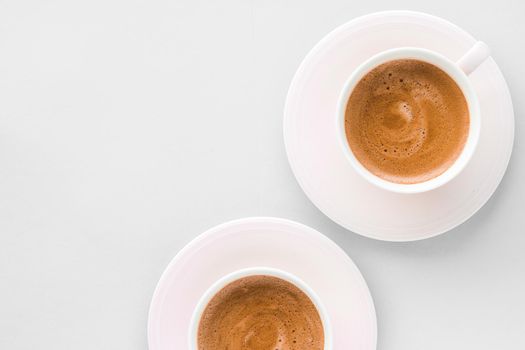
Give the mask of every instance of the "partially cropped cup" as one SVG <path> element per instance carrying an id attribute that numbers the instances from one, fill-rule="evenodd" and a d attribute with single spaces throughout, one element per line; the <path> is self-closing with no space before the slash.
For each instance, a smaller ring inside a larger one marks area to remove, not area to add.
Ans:
<path id="1" fill-rule="evenodd" d="M 235 271 L 221 278 L 211 285 L 207 291 L 203 294 L 194 310 L 190 324 L 189 331 L 189 350 L 201 350 L 208 347 L 199 347 L 199 331 L 203 324 L 203 319 L 207 317 L 208 309 L 216 296 L 222 292 L 224 292 L 226 287 L 251 277 L 258 278 L 272 277 L 289 284 L 303 293 L 306 297 L 313 305 L 320 320 L 323 343 L 322 350 L 332 350 L 333 346 L 332 331 L 328 315 L 322 302 L 314 290 L 303 281 L 294 275 L 278 269 L 266 267 L 253 267 Z M 247 328 L 245 337 L 259 338 L 257 332 L 271 333 L 273 338 L 278 335 L 272 324 L 273 320 L 280 323 L 279 315 L 284 311 L 274 306 L 275 314 L 266 310 L 261 314 L 261 318 L 270 317 L 262 320 L 260 323 L 256 322 L 251 324 L 246 315 L 237 325 L 241 328 Z M 268 340 L 273 344 L 265 344 L 266 349 L 269 345 L 273 349 L 282 349 L 295 348 L 301 344 L 295 342 L 291 339 L 281 339 L 277 338 Z M 244 343 L 239 346 L 228 344 L 228 348 L 236 349 L 239 348 L 251 348 L 249 344 Z M 232 293 L 245 293 L 249 288 L 245 285 Z M 233 316 L 221 314 L 221 319 L 233 318 Z M 293 346 L 285 343 L 288 341 L 294 343 Z M 306 340 L 298 337 L 297 342 Z M 227 312 L 230 312 L 233 308 L 229 306 Z M 298 310 L 290 310 L 295 314 Z M 315 324 L 311 319 L 307 322 Z M 231 327 L 227 331 L 233 331 Z M 291 326 L 289 323 L 284 326 Z M 294 335 L 296 330 L 292 330 Z M 245 339 L 248 343 L 250 339 Z M 209 330 L 211 334 L 214 331 Z"/>
<path id="2" fill-rule="evenodd" d="M 480 107 L 476 93 L 469 79 L 468 75 L 477 69 L 490 55 L 487 45 L 478 41 L 462 58 L 455 62 L 436 52 L 422 48 L 406 47 L 392 49 L 376 54 L 367 60 L 354 70 L 344 85 L 338 101 L 336 124 L 337 136 L 343 152 L 355 171 L 370 183 L 382 189 L 398 193 L 421 193 L 441 187 L 461 173 L 474 154 L 479 140 L 481 125 Z M 395 60 L 415 60 L 430 64 L 438 68 L 451 78 L 460 89 L 466 102 L 469 120 L 468 129 L 463 147 L 453 162 L 445 170 L 435 177 L 420 182 L 408 183 L 403 183 L 384 178 L 374 173 L 358 159 L 349 142 L 347 130 L 353 126 L 347 124 L 346 115 L 350 99 L 355 88 L 365 76 L 379 66 Z"/>

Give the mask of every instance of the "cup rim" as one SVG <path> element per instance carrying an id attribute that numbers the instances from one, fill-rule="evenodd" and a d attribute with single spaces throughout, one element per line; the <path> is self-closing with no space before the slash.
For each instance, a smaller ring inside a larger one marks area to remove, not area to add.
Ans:
<path id="1" fill-rule="evenodd" d="M 313 289 L 298 277 L 288 272 L 274 268 L 268 267 L 254 267 L 246 268 L 234 271 L 220 278 L 211 285 L 200 298 L 193 312 L 190 323 L 189 330 L 189 349 L 194 350 L 198 350 L 197 345 L 197 336 L 200 319 L 205 308 L 214 296 L 224 287 L 230 283 L 241 278 L 257 275 L 265 275 L 280 278 L 293 284 L 306 294 L 310 299 L 318 311 L 323 326 L 324 338 L 324 350 L 332 350 L 332 332 L 328 314 L 320 299 Z"/>
<path id="2" fill-rule="evenodd" d="M 337 106 L 337 130 L 339 143 L 346 157 L 357 172 L 370 183 L 382 189 L 397 193 L 421 193 L 435 189 L 444 185 L 461 173 L 474 154 L 479 138 L 481 123 L 479 101 L 467 75 L 461 70 L 457 64 L 439 53 L 426 49 L 414 47 L 401 47 L 383 51 L 374 55 L 359 65 L 352 73 L 345 83 L 339 98 Z M 429 180 L 420 183 L 408 184 L 397 183 L 383 179 L 372 173 L 357 160 L 347 140 L 345 126 L 345 113 L 348 100 L 356 85 L 366 74 L 379 65 L 397 59 L 417 59 L 434 65 L 446 72 L 456 83 L 461 90 L 466 100 L 469 112 L 469 130 L 466 142 L 459 156 L 450 167 L 441 174 Z"/>

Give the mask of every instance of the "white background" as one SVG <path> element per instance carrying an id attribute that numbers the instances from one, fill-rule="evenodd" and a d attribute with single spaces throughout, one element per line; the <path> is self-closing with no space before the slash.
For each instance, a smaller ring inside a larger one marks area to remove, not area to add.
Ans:
<path id="1" fill-rule="evenodd" d="M 483 349 L 525 349 L 525 176 L 523 122 L 525 87 L 525 4 L 521 1 L 401 1 L 348 0 L 344 1 L 223 0 L 219 1 L 171 0 L 12 1 L 0 0 L 0 349 L 146 349 L 147 310 L 156 282 L 169 261 L 187 242 L 206 229 L 227 220 L 248 216 L 277 216 L 293 219 L 318 229 L 339 244 L 359 266 L 369 284 L 377 309 L 379 331 L 378 350 Z M 451 232 L 427 241 L 399 244 L 372 241 L 340 228 L 317 210 L 300 190 L 287 163 L 282 137 L 282 113 L 286 92 L 296 68 L 312 46 L 333 28 L 357 16 L 386 9 L 408 9 L 428 12 L 446 18 L 488 43 L 510 86 L 516 114 L 516 142 L 508 171 L 495 195 L 472 219 Z"/>

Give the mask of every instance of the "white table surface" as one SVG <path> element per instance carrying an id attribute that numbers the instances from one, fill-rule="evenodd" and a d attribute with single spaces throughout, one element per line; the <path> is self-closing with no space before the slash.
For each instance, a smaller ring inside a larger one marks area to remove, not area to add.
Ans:
<path id="1" fill-rule="evenodd" d="M 525 349 L 525 145 L 522 138 L 525 88 L 524 1 L 499 0 L 484 4 L 478 1 L 391 1 L 147 0 L 38 1 L 0 0 L 0 349 L 146 349 L 147 308 L 158 278 L 172 257 L 190 240 L 209 227 L 231 219 L 249 216 L 277 216 L 293 219 L 318 229 L 339 244 L 358 265 L 368 282 L 378 311 L 378 350 L 485 349 Z M 286 92 L 296 68 L 313 45 L 333 28 L 359 15 L 385 9 L 409 9 L 429 12 L 454 22 L 488 44 L 507 79 L 513 98 L 516 117 L 516 142 L 508 171 L 494 197 L 469 221 L 449 233 L 430 240 L 401 244 L 372 241 L 340 228 L 317 210 L 300 190 L 287 163 L 282 137 L 282 113 Z"/>

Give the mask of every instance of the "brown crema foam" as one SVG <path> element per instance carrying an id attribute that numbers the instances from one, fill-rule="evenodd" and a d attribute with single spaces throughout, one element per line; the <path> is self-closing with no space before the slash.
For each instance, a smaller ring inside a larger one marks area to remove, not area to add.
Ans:
<path id="1" fill-rule="evenodd" d="M 322 322 L 315 306 L 308 296 L 296 286 L 286 281 L 276 277 L 263 275 L 256 275 L 239 279 L 227 285 L 216 294 L 207 305 L 201 317 L 198 330 L 198 350 L 321 350 L 324 346 L 324 334 Z"/>
<path id="2" fill-rule="evenodd" d="M 470 120 L 467 102 L 460 88 L 448 74 L 434 65 L 414 59 L 401 59 L 381 64 L 365 75 L 354 88 L 347 104 L 345 116 L 345 126 L 346 136 L 351 149 L 358 161 L 373 174 L 388 181 L 404 184 L 420 183 L 439 176 L 451 166 L 462 152 L 468 136 Z"/>

